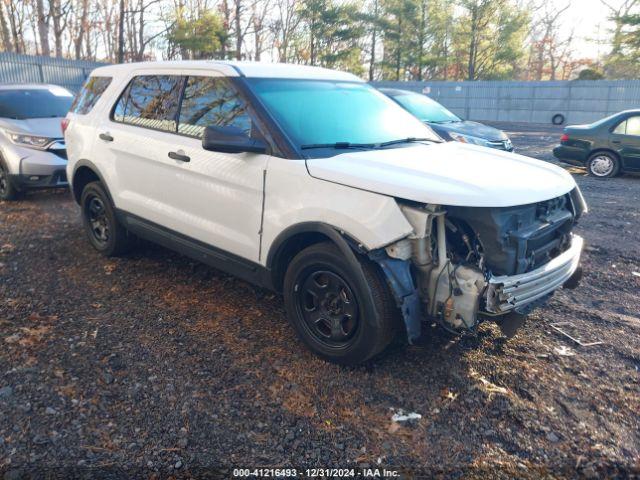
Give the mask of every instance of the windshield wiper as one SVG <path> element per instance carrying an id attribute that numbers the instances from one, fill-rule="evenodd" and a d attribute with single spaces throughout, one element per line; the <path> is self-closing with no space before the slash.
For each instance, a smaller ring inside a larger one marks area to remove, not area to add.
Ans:
<path id="1" fill-rule="evenodd" d="M 398 139 L 380 143 L 375 146 L 379 148 L 389 146 L 397 144 L 419 142 L 424 141 L 437 142 L 437 139 L 429 138 L 406 137 L 408 138 Z"/>
<path id="2" fill-rule="evenodd" d="M 364 144 L 360 143 L 340 142 L 333 143 L 317 144 L 312 144 L 302 145 L 300 148 L 304 150 L 307 149 L 327 148 L 342 149 L 346 149 L 373 148 L 377 146 L 377 144 Z"/>

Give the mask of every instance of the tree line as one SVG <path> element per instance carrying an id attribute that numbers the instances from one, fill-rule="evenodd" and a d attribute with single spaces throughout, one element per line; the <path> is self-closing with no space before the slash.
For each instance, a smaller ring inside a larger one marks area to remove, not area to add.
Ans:
<path id="1" fill-rule="evenodd" d="M 576 57 L 574 32 L 566 20 L 568 9 L 580 8 L 579 3 L 560 6 L 541 0 L 19 0 L 0 0 L 0 47 L 5 51 L 81 59 L 123 62 L 153 59 L 228 59 L 280 61 L 322 66 L 350 71 L 368 80 L 470 80 L 493 79 L 549 80 L 579 78 L 637 78 L 640 73 L 640 0 L 602 0 L 614 27 L 608 33 L 611 49 L 600 59 Z"/>

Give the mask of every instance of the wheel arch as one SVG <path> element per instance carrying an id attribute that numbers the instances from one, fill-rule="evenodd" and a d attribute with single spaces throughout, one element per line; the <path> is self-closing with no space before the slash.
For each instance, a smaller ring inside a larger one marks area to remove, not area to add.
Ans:
<path id="1" fill-rule="evenodd" d="M 287 267 L 296 254 L 311 245 L 325 241 L 330 241 L 337 247 L 354 268 L 362 269 L 356 258 L 356 253 L 366 253 L 366 249 L 356 239 L 345 232 L 325 223 L 319 222 L 304 222 L 287 228 L 277 236 L 271 245 L 267 254 L 266 265 L 271 273 L 272 285 L 276 291 L 281 292 Z"/>
<path id="2" fill-rule="evenodd" d="M 612 149 L 608 147 L 599 147 L 590 151 L 588 155 L 587 160 L 588 162 L 595 154 L 602 153 L 607 153 L 613 155 L 620 163 L 621 168 L 622 166 L 621 160 L 621 156 L 619 153 Z"/>
<path id="3" fill-rule="evenodd" d="M 108 186 L 98 168 L 90 160 L 81 160 L 75 165 L 71 181 L 71 191 L 76 203 L 80 204 L 81 195 L 84 188 L 87 184 L 96 181 L 100 181 L 108 196 L 113 206 L 113 199 L 109 190 Z"/>

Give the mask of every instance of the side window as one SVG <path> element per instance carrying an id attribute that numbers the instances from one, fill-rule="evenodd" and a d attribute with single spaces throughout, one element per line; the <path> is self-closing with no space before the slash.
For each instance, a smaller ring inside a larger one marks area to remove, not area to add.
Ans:
<path id="1" fill-rule="evenodd" d="M 618 134 L 622 134 L 622 135 L 626 134 L 627 122 L 626 120 L 622 122 L 613 130 L 613 133 Z"/>
<path id="2" fill-rule="evenodd" d="M 626 122 L 627 123 L 626 132 L 627 135 L 640 136 L 640 116 L 635 116 L 628 118 Z"/>
<path id="3" fill-rule="evenodd" d="M 70 111 L 77 114 L 88 114 L 100 98 L 111 82 L 111 77 L 89 77 L 85 82 L 76 96 L 72 105 Z"/>
<path id="4" fill-rule="evenodd" d="M 115 108 L 113 116 L 114 120 L 138 126 L 172 132 L 176 132 L 176 119 L 183 77 L 168 75 L 145 75 L 135 77 L 120 98 Z"/>
<path id="5" fill-rule="evenodd" d="M 178 132 L 183 134 L 201 138 L 206 127 L 211 125 L 222 126 L 234 126 L 244 131 L 247 135 L 251 136 L 252 121 L 250 112 L 246 103 L 228 79 L 217 77 L 206 77 L 190 76 L 187 80 L 181 106 L 178 125 Z"/>

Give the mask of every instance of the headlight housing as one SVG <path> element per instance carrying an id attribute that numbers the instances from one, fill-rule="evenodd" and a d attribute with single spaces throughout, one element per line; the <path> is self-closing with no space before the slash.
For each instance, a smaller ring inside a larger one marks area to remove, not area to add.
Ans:
<path id="1" fill-rule="evenodd" d="M 26 134 L 10 132 L 6 132 L 11 142 L 17 145 L 25 147 L 38 149 L 45 150 L 49 145 L 55 141 L 55 139 L 41 136 Z"/>
<path id="2" fill-rule="evenodd" d="M 490 142 L 484 139 L 472 136 L 454 132 L 448 132 L 449 134 L 455 141 L 483 146 L 489 146 Z"/>

